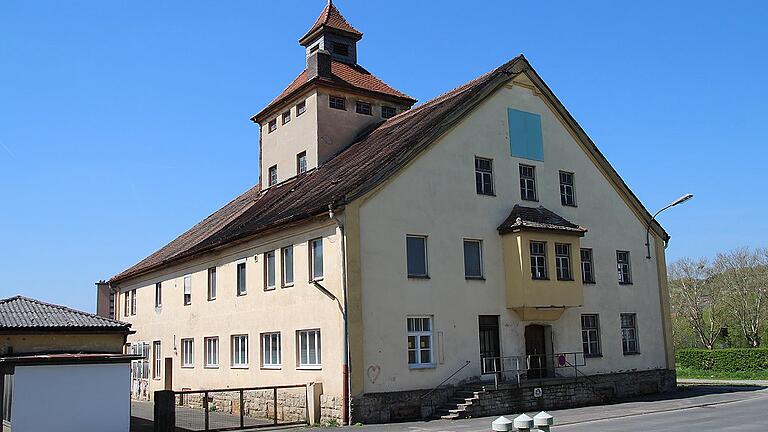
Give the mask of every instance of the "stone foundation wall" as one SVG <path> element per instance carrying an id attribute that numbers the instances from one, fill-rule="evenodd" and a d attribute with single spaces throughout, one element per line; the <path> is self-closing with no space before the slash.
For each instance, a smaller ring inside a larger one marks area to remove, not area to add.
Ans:
<path id="1" fill-rule="evenodd" d="M 519 387 L 515 385 L 503 385 L 496 389 L 490 385 L 477 401 L 466 407 L 466 416 L 476 417 L 545 410 L 569 408 L 606 403 L 619 399 L 642 395 L 669 392 L 676 390 L 676 381 L 675 372 L 671 370 L 650 370 L 644 371 L 595 375 L 573 379 L 523 383 Z M 539 396 L 536 391 L 537 387 L 542 390 Z"/>
<path id="2" fill-rule="evenodd" d="M 320 397 L 320 404 L 321 408 L 320 413 L 320 423 L 324 425 L 335 425 L 333 424 L 341 425 L 343 418 L 343 398 L 340 396 L 334 396 L 322 394 Z"/>
<path id="3" fill-rule="evenodd" d="M 479 399 L 466 407 L 466 414 L 471 417 L 476 417 L 583 406 L 605 403 L 618 399 L 647 394 L 670 392 L 676 389 L 675 370 L 653 370 L 594 375 L 587 377 L 572 378 L 534 382 L 526 382 L 519 385 L 500 385 L 497 390 L 491 385 L 486 386 Z M 382 393 L 370 393 L 355 397 L 352 402 L 352 421 L 366 423 L 383 423 L 416 419 L 430 416 L 435 408 L 447 402 L 456 391 L 457 387 L 440 388 L 426 399 L 421 397 L 429 390 L 422 390 Z M 534 395 L 535 388 L 541 388 L 541 396 Z"/>
<path id="4" fill-rule="evenodd" d="M 448 401 L 456 390 L 456 387 L 451 386 L 438 389 L 429 396 L 422 398 L 429 390 L 422 390 L 364 394 L 353 398 L 352 403 L 352 422 L 371 423 L 384 423 L 420 419 L 430 416 L 436 408 Z"/>
<path id="5" fill-rule="evenodd" d="M 284 423 L 293 422 L 304 422 L 307 418 L 307 409 L 306 394 L 303 389 L 289 390 L 279 389 L 277 400 L 277 420 Z M 272 390 L 250 390 L 243 392 L 243 413 L 246 417 L 270 420 L 275 420 L 275 405 L 274 394 Z M 209 400 L 208 404 L 210 412 L 220 412 L 240 416 L 240 394 L 237 390 L 231 392 L 215 392 L 209 393 Z M 202 410 L 204 394 L 200 393 L 177 395 L 177 405 Z"/>

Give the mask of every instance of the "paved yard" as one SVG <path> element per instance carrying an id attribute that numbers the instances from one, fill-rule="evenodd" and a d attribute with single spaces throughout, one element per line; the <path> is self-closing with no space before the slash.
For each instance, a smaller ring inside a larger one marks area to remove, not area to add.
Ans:
<path id="1" fill-rule="evenodd" d="M 650 430 L 667 432 L 708 430 L 749 432 L 768 431 L 765 415 L 768 411 L 768 389 L 761 387 L 705 385 L 690 385 L 673 394 L 660 395 L 609 405 L 549 411 L 555 418 L 554 431 L 575 432 L 588 431 L 645 432 Z M 353 429 L 359 432 L 489 432 L 493 417 L 452 421 L 440 420 L 339 428 L 341 432 L 346 429 Z M 133 416 L 146 416 L 146 409 L 151 413 L 151 403 L 133 403 Z M 301 431 L 327 432 L 329 428 L 309 428 L 303 427 Z M 151 432 L 151 425 L 149 429 L 132 429 L 132 432 Z M 509 413 L 510 419 L 520 413 Z"/>

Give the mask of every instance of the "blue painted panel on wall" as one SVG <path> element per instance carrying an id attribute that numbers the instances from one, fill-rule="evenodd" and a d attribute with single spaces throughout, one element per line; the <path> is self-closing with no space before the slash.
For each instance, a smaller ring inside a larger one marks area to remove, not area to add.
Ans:
<path id="1" fill-rule="evenodd" d="M 508 108 L 508 117 L 511 155 L 517 157 L 541 161 L 544 160 L 542 133 L 541 130 L 541 119 L 540 115 L 510 108 Z"/>

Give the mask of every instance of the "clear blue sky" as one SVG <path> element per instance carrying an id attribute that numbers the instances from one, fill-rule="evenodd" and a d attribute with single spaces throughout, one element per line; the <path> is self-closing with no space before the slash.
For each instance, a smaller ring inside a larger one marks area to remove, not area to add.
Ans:
<path id="1" fill-rule="evenodd" d="M 324 0 L 282 2 L 220 1 L 43 1 L 3 0 L 0 9 L 0 298 L 18 293 L 87 310 L 95 310 L 95 281 L 112 275 L 143 258 L 258 181 L 258 127 L 248 120 L 303 69 L 303 52 L 297 42 L 324 7 Z M 768 207 L 766 203 L 768 67 L 768 11 L 763 1 L 730 6 L 723 2 L 512 2 L 503 0 L 480 2 L 365 1 L 337 0 L 336 4 L 351 23 L 366 34 L 359 46 L 359 62 L 391 85 L 423 101 L 484 73 L 522 51 L 649 209 L 656 209 L 687 191 L 697 198 L 664 214 L 660 219 L 672 236 L 668 257 L 707 256 L 738 246 L 768 246 Z"/>

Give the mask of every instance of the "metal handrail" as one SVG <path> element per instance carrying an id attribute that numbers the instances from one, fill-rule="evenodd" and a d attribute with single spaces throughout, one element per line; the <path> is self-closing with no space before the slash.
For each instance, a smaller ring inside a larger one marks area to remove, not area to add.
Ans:
<path id="1" fill-rule="evenodd" d="M 466 359 L 465 363 L 439 384 L 426 393 L 420 396 L 421 399 L 425 398 L 433 393 L 440 387 L 448 381 L 466 367 L 472 362 Z"/>

